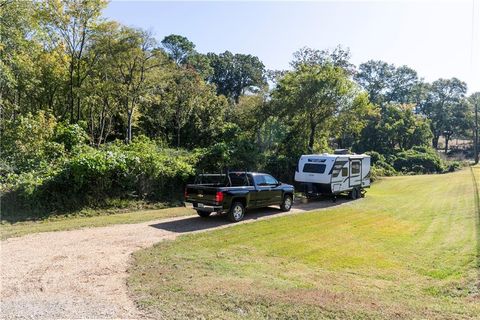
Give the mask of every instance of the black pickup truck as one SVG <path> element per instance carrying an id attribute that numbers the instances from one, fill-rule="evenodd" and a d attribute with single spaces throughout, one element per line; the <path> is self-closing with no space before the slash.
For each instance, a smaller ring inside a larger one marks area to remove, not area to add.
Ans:
<path id="1" fill-rule="evenodd" d="M 199 216 L 204 217 L 208 217 L 212 212 L 223 213 L 227 213 L 228 218 L 233 222 L 237 222 L 242 220 L 247 209 L 265 207 L 272 205 L 279 205 L 283 211 L 289 211 L 293 205 L 294 187 L 291 185 L 281 183 L 270 175 L 262 173 L 248 172 L 230 172 L 226 174 L 207 174 L 199 175 L 195 184 L 187 184 L 185 191 L 185 206 L 196 210 Z"/>

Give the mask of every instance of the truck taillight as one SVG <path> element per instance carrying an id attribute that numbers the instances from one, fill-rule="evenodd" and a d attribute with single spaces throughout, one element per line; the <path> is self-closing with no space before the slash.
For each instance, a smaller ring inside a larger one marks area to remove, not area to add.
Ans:
<path id="1" fill-rule="evenodd" d="M 224 196 L 223 192 L 216 192 L 215 201 L 218 202 L 222 202 L 224 198 Z"/>
<path id="2" fill-rule="evenodd" d="M 188 196 L 188 191 L 186 187 L 184 193 L 184 198 L 186 199 Z"/>

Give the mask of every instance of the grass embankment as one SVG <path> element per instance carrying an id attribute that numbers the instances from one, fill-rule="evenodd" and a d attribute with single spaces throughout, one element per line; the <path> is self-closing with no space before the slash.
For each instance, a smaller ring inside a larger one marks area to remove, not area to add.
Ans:
<path id="1" fill-rule="evenodd" d="M 154 210 L 143 210 L 124 213 L 104 214 L 100 211 L 96 212 L 96 216 L 63 216 L 37 221 L 29 221 L 14 223 L 3 222 L 0 225 L 0 238 L 4 239 L 12 237 L 16 237 L 32 233 L 58 231 L 77 229 L 89 227 L 99 227 L 116 224 L 140 223 L 141 222 L 165 218 L 192 215 L 195 211 L 181 207 L 170 208 Z"/>
<path id="2" fill-rule="evenodd" d="M 365 199 L 332 209 L 276 218 L 209 232 L 184 236 L 174 241 L 163 242 L 134 254 L 134 264 L 131 268 L 128 282 L 131 293 L 140 307 L 156 318 L 208 318 L 212 319 L 261 318 L 310 318 L 370 319 L 375 318 L 480 318 L 479 278 L 479 228 L 476 192 L 471 170 L 467 169 L 453 174 L 392 177 L 376 183 Z M 480 182 L 480 168 L 475 168 L 477 178 Z"/>

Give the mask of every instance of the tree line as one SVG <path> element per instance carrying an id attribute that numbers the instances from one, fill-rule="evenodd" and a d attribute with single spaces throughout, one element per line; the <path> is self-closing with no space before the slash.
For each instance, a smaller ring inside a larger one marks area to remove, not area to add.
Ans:
<path id="1" fill-rule="evenodd" d="M 332 50 L 321 50 L 305 47 L 295 52 L 288 70 L 267 70 L 259 57 L 248 54 L 198 52 L 193 42 L 180 35 L 168 35 L 160 41 L 147 31 L 126 26 L 101 16 L 107 4 L 105 0 L 27 1 L 2 0 L 0 4 L 0 47 L 1 165 L 3 189 L 13 191 L 26 174 L 45 177 L 57 174 L 49 167 L 64 168 L 67 162 L 84 153 L 107 152 L 121 141 L 128 147 L 113 148 L 118 153 L 135 151 L 139 144 L 150 150 L 152 142 L 160 153 L 172 149 L 182 150 L 195 156 L 195 160 L 185 157 L 189 172 L 227 168 L 244 168 L 268 171 L 288 180 L 300 154 L 330 151 L 336 148 L 346 148 L 356 152 L 372 152 L 386 171 L 441 171 L 438 166 L 428 170 L 424 158 L 435 157 L 428 147 L 439 148 L 439 137 L 444 137 L 446 154 L 452 137 L 471 139 L 475 133 L 474 108 L 480 102 L 480 92 L 467 96 L 467 85 L 459 79 L 439 79 L 428 84 L 412 68 L 371 60 L 356 66 L 351 63 L 349 50 L 339 46 Z M 411 156 L 410 149 L 425 155 L 411 163 L 394 166 L 401 154 Z M 137 146 L 129 148 L 137 137 Z"/>

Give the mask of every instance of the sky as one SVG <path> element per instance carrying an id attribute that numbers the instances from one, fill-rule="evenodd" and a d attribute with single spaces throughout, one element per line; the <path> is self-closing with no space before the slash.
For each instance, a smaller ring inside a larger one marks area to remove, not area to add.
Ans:
<path id="1" fill-rule="evenodd" d="M 220 53 L 228 50 L 234 53 L 252 54 L 258 56 L 268 69 L 288 69 L 294 51 L 305 46 L 317 49 L 332 49 L 339 45 L 350 48 L 353 63 L 358 65 L 369 60 L 381 60 L 398 65 L 406 65 L 416 70 L 421 77 L 430 82 L 440 78 L 456 77 L 467 83 L 470 93 L 480 90 L 480 0 L 434 1 L 344 1 L 276 2 L 272 1 L 256 2 L 215 1 L 211 2 L 121 1 L 113 0 L 104 11 L 104 17 L 118 21 L 126 25 L 150 30 L 159 41 L 169 34 L 177 34 L 185 36 L 195 44 L 198 52 L 204 53 L 211 52 Z"/>

